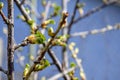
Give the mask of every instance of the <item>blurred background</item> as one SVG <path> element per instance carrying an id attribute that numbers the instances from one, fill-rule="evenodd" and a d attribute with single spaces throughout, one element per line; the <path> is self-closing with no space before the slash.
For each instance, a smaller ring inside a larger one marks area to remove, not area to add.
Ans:
<path id="1" fill-rule="evenodd" d="M 120 42 L 120 30 L 114 30 L 103 33 L 101 33 L 93 35 L 89 35 L 84 38 L 83 38 L 79 36 L 70 38 L 69 43 L 71 42 L 75 42 L 76 43 L 76 47 L 80 48 L 79 49 L 78 57 L 82 59 L 82 62 L 83 68 L 85 72 L 87 80 L 119 80 L 120 78 L 119 73 L 120 75 L 120 68 L 120 45 L 119 40 Z M 79 22 L 72 26 L 71 34 L 78 32 L 89 31 L 95 29 L 100 29 L 105 27 L 108 25 L 114 25 L 118 23 L 120 23 L 120 4 L 116 5 L 112 5 L 105 8 L 79 21 Z M 15 4 L 14 14 L 15 12 L 14 28 L 15 28 L 14 33 L 15 31 L 14 37 L 15 35 L 15 41 L 17 44 L 22 42 L 26 36 L 27 36 L 30 34 L 30 30 L 27 24 L 21 20 L 16 18 L 20 13 L 21 15 L 21 13 Z M 17 78 L 16 80 L 22 80 L 22 78 L 21 78 L 24 67 L 25 64 L 29 62 L 29 47 L 30 45 L 27 46 L 22 48 L 20 52 L 18 51 L 14 52 L 16 53 L 15 56 L 15 74 Z M 7 69 L 7 45 L 7 41 L 6 30 L 7 26 L 3 21 L 1 17 L 0 18 L 0 66 L 5 67 L 3 68 Z M 84 9 L 83 7 L 84 14 L 91 10 L 92 9 L 102 4 L 103 2 L 100 0 L 82 0 L 80 1 L 85 3 Z M 39 76 L 39 80 L 41 80 L 41 77 L 45 76 L 47 79 L 52 76 L 59 72 L 55 66 L 53 65 L 40 72 Z M 75 2 L 74 0 L 69 0 L 68 6 L 68 10 L 70 17 L 72 14 Z M 54 47 L 53 50 L 61 62 L 62 60 L 61 47 Z M 44 11 L 44 8 L 40 5 L 40 1 L 42 0 L 34 0 L 38 3 L 34 5 L 38 8 L 37 9 L 38 14 L 40 14 L 40 12 Z M 3 11 L 7 17 L 7 5 L 6 1 L 8 0 L 0 0 L 4 2 L 5 6 L 3 9 Z M 0 79 L 2 80 L 6 80 L 6 76 L 2 73 L 0 71 Z M 58 5 L 62 5 L 61 0 L 51 0 L 49 1 L 54 2 L 58 4 Z M 56 17 L 52 19 L 55 19 L 56 21 L 56 25 L 53 26 L 55 30 L 56 28 L 57 22 L 59 22 L 59 18 L 61 17 Z M 52 62 L 51 58 L 46 53 L 46 58 L 51 62 Z M 80 80 L 79 74 L 79 70 L 76 70 L 76 72 L 75 76 L 78 76 Z M 39 19 L 33 17 L 38 24 L 39 22 L 40 24 Z M 71 62 L 75 60 L 71 58 L 69 58 L 69 62 Z M 35 44 L 36 50 L 35 50 L 36 52 L 38 48 Z M 79 13 L 77 13 L 76 18 L 79 16 Z M 18 60 L 22 60 L 22 63 L 18 63 L 21 62 Z M 63 78 L 58 79 L 61 80 L 63 80 Z M 71 53 L 70 55 L 68 57 L 71 57 Z M 69 19 L 68 17 L 68 21 L 69 23 Z M 52 10 L 49 11 L 52 12 Z"/>

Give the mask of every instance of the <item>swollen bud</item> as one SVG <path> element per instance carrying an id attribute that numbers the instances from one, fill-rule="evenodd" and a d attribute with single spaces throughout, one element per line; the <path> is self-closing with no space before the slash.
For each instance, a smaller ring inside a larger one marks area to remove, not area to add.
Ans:
<path id="1" fill-rule="evenodd" d="M 47 59 L 43 59 L 39 62 L 41 63 L 36 64 L 35 68 L 34 66 L 34 71 L 40 71 L 44 69 L 49 66 L 50 66 L 50 64 L 48 60 Z"/>
<path id="2" fill-rule="evenodd" d="M 46 28 L 47 26 L 47 25 L 51 24 L 55 24 L 55 21 L 53 19 L 49 19 L 49 20 L 44 21 L 41 25 L 42 28 Z"/>
<path id="3" fill-rule="evenodd" d="M 23 72 L 23 78 L 25 78 L 28 73 L 30 69 L 30 66 L 31 65 L 27 64 L 26 65 Z"/>
<path id="4" fill-rule="evenodd" d="M 82 8 L 86 5 L 84 3 L 77 3 L 77 8 Z"/>
<path id="5" fill-rule="evenodd" d="M 54 31 L 52 27 L 51 27 L 49 28 L 48 29 L 48 35 L 52 37 L 54 36 Z"/>
<path id="6" fill-rule="evenodd" d="M 51 16 L 56 16 L 60 14 L 61 7 L 59 6 L 55 3 L 53 3 L 52 6 L 54 9 L 53 15 L 52 13 Z"/>
<path id="7" fill-rule="evenodd" d="M 52 45 L 55 46 L 57 45 L 60 46 L 66 47 L 66 43 L 63 41 L 59 39 L 55 39 L 52 41 Z"/>
<path id="8" fill-rule="evenodd" d="M 25 17 L 22 15 L 18 15 L 17 18 L 22 19 L 20 20 L 25 21 Z"/>
<path id="9" fill-rule="evenodd" d="M 0 10 L 3 8 L 4 4 L 3 2 L 0 2 Z"/>
<path id="10" fill-rule="evenodd" d="M 39 31 L 35 32 L 37 33 L 32 34 L 29 36 L 28 36 L 26 40 L 30 43 L 33 44 L 40 44 L 44 43 L 46 39 L 44 35 Z"/>
<path id="11" fill-rule="evenodd" d="M 73 67 L 76 67 L 76 64 L 73 62 L 71 62 L 70 65 L 71 69 Z"/>
<path id="12" fill-rule="evenodd" d="M 46 4 L 46 0 L 40 0 L 42 1 L 42 5 L 45 6 L 46 6 L 47 2 Z"/>

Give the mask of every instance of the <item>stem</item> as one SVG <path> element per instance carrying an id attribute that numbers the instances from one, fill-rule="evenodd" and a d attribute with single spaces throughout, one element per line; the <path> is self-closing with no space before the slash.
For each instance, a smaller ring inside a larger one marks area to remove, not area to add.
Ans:
<path id="1" fill-rule="evenodd" d="M 55 33 L 53 37 L 52 38 L 41 52 L 39 56 L 38 55 L 37 59 L 34 64 L 33 64 L 28 72 L 28 73 L 24 79 L 24 80 L 28 80 L 29 77 L 33 71 L 35 66 L 36 66 L 36 62 L 40 62 L 43 58 L 45 54 L 49 48 L 49 46 L 50 46 L 52 41 L 53 41 L 60 30 L 65 22 L 65 20 L 68 16 L 68 15 L 67 11 L 66 14 L 64 11 L 62 19 L 59 24 L 58 27 L 58 28 Z"/>
<path id="2" fill-rule="evenodd" d="M 51 58 L 60 72 L 63 72 L 64 70 L 63 71 L 62 66 L 60 62 L 52 50 L 48 49 L 48 53 Z M 66 74 L 63 75 L 64 80 L 69 80 L 69 76 Z"/>
<path id="3" fill-rule="evenodd" d="M 4 14 L 2 10 L 0 10 L 0 14 L 3 20 L 6 24 L 10 23 L 10 22 Z"/>
<path id="4" fill-rule="evenodd" d="M 111 2 L 111 1 L 107 4 L 105 4 L 105 3 L 97 7 L 92 9 L 93 10 L 88 11 L 87 13 L 82 16 L 79 17 L 73 21 L 73 25 L 74 24 L 83 19 L 93 14 L 94 13 L 99 11 L 102 10 L 102 9 L 114 4 L 115 4 L 119 1 L 116 0 L 114 1 Z"/>
<path id="5" fill-rule="evenodd" d="M 31 20 L 30 16 L 28 14 L 25 9 L 23 5 L 20 4 L 22 3 L 18 0 L 14 0 L 17 6 L 21 12 L 24 16 L 26 20 L 26 21 Z"/>
<path id="6" fill-rule="evenodd" d="M 13 47 L 14 43 L 13 41 L 14 39 L 14 25 L 13 27 L 14 17 L 13 17 L 14 15 L 13 11 L 14 13 L 14 3 L 13 2 L 15 1 L 11 0 L 8 0 L 8 17 L 9 21 L 10 21 L 12 22 L 7 24 L 8 28 L 8 41 L 7 45 L 8 43 L 7 47 L 7 51 L 8 61 L 8 80 L 14 80 L 14 51 L 13 49 L 14 45 Z M 12 23 L 12 24 L 11 25 L 11 23 Z"/>
<path id="7" fill-rule="evenodd" d="M 4 73 L 5 74 L 7 74 L 7 70 L 4 70 L 0 65 L 0 71 Z M 0 75 L 0 77 L 1 77 L 1 76 Z"/>
<path id="8" fill-rule="evenodd" d="M 63 47 L 62 50 L 62 66 L 63 70 L 67 69 L 69 64 L 68 59 L 68 55 L 66 47 Z M 68 0 L 62 0 L 62 7 L 63 11 L 67 11 L 67 8 Z M 68 28 L 66 27 L 64 27 L 62 31 L 62 34 L 65 35 L 67 34 Z M 66 22 L 67 24 L 67 21 Z"/>

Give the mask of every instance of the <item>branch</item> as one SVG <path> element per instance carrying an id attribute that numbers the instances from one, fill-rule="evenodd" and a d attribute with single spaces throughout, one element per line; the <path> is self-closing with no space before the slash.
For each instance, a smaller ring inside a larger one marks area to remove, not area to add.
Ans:
<path id="1" fill-rule="evenodd" d="M 7 74 L 7 70 L 4 70 L 0 65 L 0 71 L 4 73 L 5 74 Z"/>
<path id="2" fill-rule="evenodd" d="M 81 16 L 73 21 L 73 25 L 74 24 L 83 19 L 93 14 L 94 13 L 99 11 L 103 9 L 104 8 L 108 7 L 109 6 L 117 3 L 117 0 L 115 1 L 111 1 L 106 4 L 104 3 L 101 5 L 97 7 L 92 9 L 93 10 L 88 11 L 87 13 L 82 16 Z"/>
<path id="3" fill-rule="evenodd" d="M 49 48 L 48 51 L 48 53 L 50 57 L 51 57 L 56 66 L 60 72 L 63 72 L 62 66 L 60 62 L 57 58 L 55 54 L 53 52 L 53 50 L 52 52 Z M 66 74 L 67 75 L 63 75 L 63 76 L 65 80 L 69 80 L 69 76 Z"/>
<path id="4" fill-rule="evenodd" d="M 71 26 L 73 23 L 73 21 L 75 17 L 77 9 L 77 2 L 78 4 L 79 0 L 77 0 L 75 4 L 74 10 L 69 24 L 67 28 L 66 26 L 63 30 L 63 34 L 65 34 L 65 35 L 70 33 L 71 27 Z M 62 63 L 63 69 L 66 69 L 68 66 L 68 58 L 66 57 L 68 57 L 67 53 L 67 49 L 68 48 L 64 47 L 62 49 L 63 55 L 62 53 L 63 57 L 63 62 Z M 66 10 L 65 4 L 66 3 L 62 3 L 65 5 L 63 5 Z M 69 38 L 66 40 L 66 44 L 67 43 Z M 67 1 L 65 0 L 62 2 Z"/>
<path id="5" fill-rule="evenodd" d="M 25 17 L 26 21 L 31 20 L 30 16 L 28 15 L 23 5 L 20 4 L 22 3 L 18 0 L 14 0 L 19 9 L 23 15 Z"/>
<path id="6" fill-rule="evenodd" d="M 74 19 L 76 14 L 77 8 L 77 3 L 80 1 L 78 0 L 77 0 L 75 4 L 75 6 L 71 20 L 68 26 L 68 34 L 70 34 L 72 24 L 74 23 Z"/>
<path id="7" fill-rule="evenodd" d="M 59 73 L 52 77 L 47 80 L 56 80 L 63 76 L 63 75 L 67 74 L 72 71 L 73 71 L 78 67 L 73 67 L 71 68 L 66 70 L 62 73 Z"/>
<path id="8" fill-rule="evenodd" d="M 7 18 L 4 14 L 2 10 L 0 10 L 0 14 L 4 22 L 7 24 L 11 23 L 12 24 Z"/>
<path id="9" fill-rule="evenodd" d="M 21 47 L 27 46 L 29 44 L 25 39 L 23 42 L 15 46 L 14 45 L 14 50 L 15 50 Z"/>
<path id="10" fill-rule="evenodd" d="M 120 29 L 120 24 L 117 24 L 113 26 L 107 25 L 109 26 L 99 29 L 95 29 L 88 31 L 79 32 L 73 33 L 69 36 L 71 37 L 74 37 L 79 36 L 83 38 L 84 38 L 89 35 L 99 34 L 100 33 L 104 33 L 108 31 Z"/>
<path id="11" fill-rule="evenodd" d="M 65 22 L 65 20 L 68 16 L 68 15 L 67 11 L 66 14 L 64 11 L 62 19 L 59 24 L 58 28 L 55 33 L 53 37 L 52 38 L 41 52 L 39 56 L 38 55 L 37 59 L 31 67 L 29 71 L 28 72 L 28 73 L 24 79 L 27 80 L 28 80 L 28 79 L 30 75 L 33 71 L 35 66 L 36 66 L 36 63 L 40 62 L 43 58 L 46 52 L 51 44 L 52 40 L 53 41 L 60 30 Z"/>
<path id="12" fill-rule="evenodd" d="M 22 0 L 20 5 L 23 5 L 24 4 L 26 0 Z"/>
<path id="13" fill-rule="evenodd" d="M 8 38 L 7 42 L 8 40 L 7 45 L 7 51 L 8 65 L 8 74 L 7 77 L 8 75 L 8 80 L 14 80 L 14 49 L 13 51 L 14 44 L 14 40 L 13 42 L 14 38 L 14 28 L 13 24 L 8 23 L 7 25 L 8 27 Z M 10 22 L 11 20 L 11 23 L 14 23 L 14 2 L 15 1 L 11 0 L 6 1 L 8 2 L 8 18 Z"/>
<path id="14" fill-rule="evenodd" d="M 68 59 L 68 54 L 66 50 L 66 47 L 63 47 L 62 50 L 62 66 L 63 70 L 67 69 L 69 64 Z M 68 0 L 62 0 L 62 7 L 63 11 L 67 11 L 67 8 Z M 66 28 L 68 27 L 64 27 L 62 31 L 63 36 L 64 35 L 68 34 L 66 33 L 68 29 Z M 68 23 L 67 19 L 66 21 L 66 25 Z"/>

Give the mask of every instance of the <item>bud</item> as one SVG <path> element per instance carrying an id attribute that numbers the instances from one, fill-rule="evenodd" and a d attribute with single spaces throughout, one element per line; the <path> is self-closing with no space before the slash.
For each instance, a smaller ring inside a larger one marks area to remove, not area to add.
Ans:
<path id="1" fill-rule="evenodd" d="M 22 15 L 18 15 L 17 18 L 22 19 L 20 20 L 25 21 L 25 17 Z"/>
<path id="2" fill-rule="evenodd" d="M 42 28 L 46 28 L 48 24 L 55 24 L 55 21 L 53 19 L 49 19 L 49 20 L 44 21 L 41 25 Z"/>
<path id="3" fill-rule="evenodd" d="M 79 8 L 78 11 L 79 9 L 79 13 L 82 17 L 84 13 L 84 12 L 83 8 Z"/>
<path id="4" fill-rule="evenodd" d="M 0 10 L 3 8 L 4 4 L 3 2 L 0 2 Z"/>
<path id="5" fill-rule="evenodd" d="M 38 30 L 35 34 L 31 34 L 31 35 L 27 37 L 27 41 L 32 44 L 40 44 L 44 43 L 46 39 L 44 35 L 39 31 Z"/>
<path id="6" fill-rule="evenodd" d="M 61 9 L 60 5 L 59 7 L 56 3 L 53 3 L 52 6 L 54 9 L 53 14 L 50 16 L 55 16 L 59 15 Z"/>
<path id="7" fill-rule="evenodd" d="M 70 65 L 71 69 L 73 67 L 76 67 L 76 64 L 73 62 L 71 62 Z"/>
<path id="8" fill-rule="evenodd" d="M 25 78 L 28 73 L 30 69 L 30 66 L 31 65 L 27 64 L 26 65 L 23 72 L 23 78 Z"/>
<path id="9" fill-rule="evenodd" d="M 82 71 L 80 71 L 80 76 L 82 80 L 86 80 L 86 77 L 84 72 Z"/>
<path id="10" fill-rule="evenodd" d="M 83 8 L 85 5 L 85 3 L 77 3 L 77 8 Z"/>
<path id="11" fill-rule="evenodd" d="M 51 26 L 48 30 L 48 35 L 52 37 L 54 36 L 54 31 L 52 27 Z"/>
<path id="12" fill-rule="evenodd" d="M 44 69 L 49 66 L 50 66 L 50 64 L 48 60 L 47 59 L 43 59 L 39 62 L 41 63 L 36 64 L 35 68 L 34 66 L 34 71 L 40 71 Z"/>

